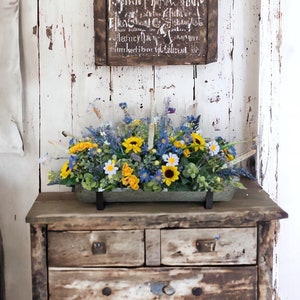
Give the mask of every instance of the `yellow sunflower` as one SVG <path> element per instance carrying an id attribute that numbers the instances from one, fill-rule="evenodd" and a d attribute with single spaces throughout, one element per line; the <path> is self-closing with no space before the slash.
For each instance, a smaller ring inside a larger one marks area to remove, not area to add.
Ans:
<path id="1" fill-rule="evenodd" d="M 71 173 L 71 169 L 69 167 L 69 161 L 66 161 L 63 165 L 60 172 L 60 175 L 62 179 L 66 179 L 70 174 Z"/>
<path id="2" fill-rule="evenodd" d="M 125 141 L 121 144 L 126 148 L 125 152 L 128 153 L 131 151 L 133 151 L 135 153 L 140 153 L 142 151 L 141 148 L 144 141 L 145 140 L 139 137 L 135 137 L 133 136 L 123 140 Z"/>
<path id="3" fill-rule="evenodd" d="M 162 170 L 163 178 L 164 176 L 163 182 L 165 182 L 167 186 L 170 186 L 172 182 L 174 182 L 179 179 L 179 176 L 180 172 L 178 170 L 177 166 L 162 166 Z"/>
<path id="4" fill-rule="evenodd" d="M 70 148 L 69 151 L 70 154 L 75 154 L 76 152 L 80 152 L 85 150 L 87 149 L 96 148 L 99 146 L 95 143 L 87 142 L 80 142 Z"/>
<path id="5" fill-rule="evenodd" d="M 191 134 L 193 141 L 192 146 L 193 146 L 195 151 L 202 150 L 206 149 L 205 148 L 206 142 L 205 144 L 205 139 L 199 134 L 194 132 L 194 133 Z"/>

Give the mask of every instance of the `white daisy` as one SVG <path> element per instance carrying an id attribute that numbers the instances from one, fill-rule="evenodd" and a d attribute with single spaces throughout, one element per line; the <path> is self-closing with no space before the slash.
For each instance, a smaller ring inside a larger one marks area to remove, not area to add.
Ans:
<path id="1" fill-rule="evenodd" d="M 175 154 L 171 153 L 167 154 L 165 154 L 162 156 L 163 160 L 168 164 L 165 165 L 170 166 L 174 166 L 178 165 L 179 161 L 179 157 Z"/>
<path id="2" fill-rule="evenodd" d="M 117 174 L 116 173 L 118 169 L 112 161 L 113 160 L 108 160 L 105 164 L 104 168 L 103 168 L 105 172 L 106 173 L 104 174 L 111 175 Z"/>
<path id="3" fill-rule="evenodd" d="M 220 147 L 217 141 L 216 140 L 212 140 L 214 141 L 209 141 L 211 142 L 207 143 L 207 147 L 209 151 L 209 154 L 212 156 L 217 155 L 220 149 Z"/>

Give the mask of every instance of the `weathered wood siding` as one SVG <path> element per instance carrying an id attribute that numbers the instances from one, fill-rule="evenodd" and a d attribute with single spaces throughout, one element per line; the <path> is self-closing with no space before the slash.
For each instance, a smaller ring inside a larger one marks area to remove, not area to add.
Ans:
<path id="1" fill-rule="evenodd" d="M 116 122 L 122 120 L 122 112 L 117 104 L 122 101 L 126 101 L 133 116 L 149 116 L 149 89 L 154 87 L 157 110 L 161 109 L 165 97 L 172 98 L 172 106 L 176 108 L 176 113 L 173 117 L 175 122 L 187 114 L 201 114 L 201 123 L 204 135 L 213 136 L 221 135 L 231 140 L 247 140 L 256 135 L 256 125 L 258 82 L 258 42 L 260 1 L 219 1 L 219 13 L 218 62 L 202 66 L 165 66 L 95 67 L 94 44 L 93 0 L 85 1 L 85 5 L 79 0 L 46 1 L 39 1 L 40 102 L 41 106 L 41 154 L 50 153 L 57 155 L 66 155 L 61 150 L 50 145 L 48 141 L 60 141 L 66 147 L 68 140 L 61 135 L 62 129 L 77 135 L 88 125 L 96 125 L 99 121 L 91 111 L 92 102 L 99 108 L 104 121 Z M 42 191 L 59 189 L 59 187 L 47 187 L 47 173 L 50 168 L 59 168 L 61 161 L 52 160 L 51 164 L 42 166 Z M 251 149 L 251 142 L 240 147 L 241 152 Z"/>
<path id="2" fill-rule="evenodd" d="M 282 38 L 280 1 L 272 3 L 269 1 L 261 4 L 261 13 L 263 17 L 261 21 L 260 42 L 260 47 L 262 54 L 260 58 L 261 67 L 260 72 L 259 108 L 260 108 L 258 118 L 259 118 L 258 133 L 259 138 L 258 143 L 258 154 L 257 175 L 265 190 L 270 194 L 273 199 L 277 199 L 278 193 L 278 172 L 279 138 L 280 128 L 279 130 L 280 102 L 278 99 L 280 91 L 281 63 L 281 48 Z"/>
<path id="3" fill-rule="evenodd" d="M 300 41 L 298 37 L 300 2 L 296 0 L 284 1 L 261 1 L 261 30 L 260 63 L 259 120 L 259 130 L 260 144 L 258 156 L 258 174 L 264 190 L 289 213 L 289 220 L 280 222 L 280 235 L 278 225 L 274 229 L 277 235 L 277 244 L 274 257 L 276 264 L 273 271 L 275 280 L 274 299 L 293 299 L 297 293 L 297 287 L 300 269 L 294 265 L 300 265 L 300 259 L 298 254 L 300 250 L 300 244 L 295 244 L 294 238 L 300 227 L 299 211 L 300 207 L 298 193 L 300 161 L 298 157 L 298 135 L 300 108 L 299 103 L 299 81 L 298 71 L 300 67 Z"/>
<path id="4" fill-rule="evenodd" d="M 7 299 L 31 299 L 29 248 L 29 227 L 24 225 L 24 218 L 39 191 L 40 184 L 38 158 L 46 153 L 65 154 L 49 144 L 48 140 L 67 142 L 61 134 L 61 130 L 67 130 L 77 134 L 87 125 L 98 122 L 96 116 L 89 112 L 89 103 L 100 97 L 96 102 L 105 120 L 109 120 L 112 114 L 116 120 L 123 117 L 118 105 L 119 101 L 127 101 L 133 115 L 147 114 L 149 105 L 149 88 L 155 87 L 156 99 L 160 101 L 167 96 L 171 96 L 180 115 L 188 113 L 201 113 L 204 134 L 222 134 L 229 139 L 238 139 L 249 138 L 256 134 L 256 117 L 258 86 L 258 54 L 260 0 L 239 1 L 229 0 L 219 0 L 219 39 L 218 62 L 205 66 L 136 67 L 94 67 L 93 12 L 93 0 L 45 0 L 41 1 L 23 0 L 20 3 L 20 38 L 23 91 L 24 133 L 25 156 L 4 155 L 0 157 L 0 188 L 1 192 L 0 211 L 0 223 L 3 239 L 5 255 Z M 267 5 L 281 2 L 278 0 L 263 2 L 264 12 L 262 16 L 266 32 L 263 39 L 267 41 L 274 27 L 273 22 L 277 21 L 272 15 L 268 16 Z M 58 167 L 60 163 L 53 159 L 50 164 L 41 167 L 41 191 L 58 190 L 59 186 L 47 187 L 47 173 L 50 168 Z M 265 83 L 265 92 L 261 98 L 268 101 L 271 76 L 260 79 Z M 268 161 L 261 155 L 261 162 L 271 167 L 276 160 L 273 156 Z M 265 139 L 271 133 L 268 126 L 262 135 Z M 262 58 L 261 63 L 270 72 L 268 64 Z M 270 152 L 266 145 L 264 154 L 267 159 Z M 267 117 L 269 112 L 266 107 L 261 114 Z M 261 53 L 265 54 L 268 49 L 261 47 Z M 274 172 L 264 173 L 273 177 Z M 279 68 L 274 68 L 274 77 Z M 268 180 L 265 176 L 265 187 Z M 15 247 L 17 240 L 19 247 Z"/>

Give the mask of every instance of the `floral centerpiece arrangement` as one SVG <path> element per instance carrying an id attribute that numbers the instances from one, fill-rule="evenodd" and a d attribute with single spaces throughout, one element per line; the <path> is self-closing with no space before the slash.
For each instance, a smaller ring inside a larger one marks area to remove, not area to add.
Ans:
<path id="1" fill-rule="evenodd" d="M 229 143 L 221 137 L 210 139 L 203 137 L 200 131 L 199 124 L 200 116 L 186 116 L 179 127 L 173 128 L 169 115 L 175 111 L 169 106 L 170 102 L 166 101 L 165 110 L 161 116 L 142 119 L 133 119 L 128 112 L 126 103 L 120 103 L 120 107 L 124 112 L 124 121 L 121 125 L 113 127 L 109 124 L 101 124 L 100 128 L 88 127 L 81 138 L 70 137 L 68 156 L 59 171 L 49 171 L 49 184 L 57 184 L 71 186 L 79 184 L 85 189 L 91 191 L 111 191 L 119 188 L 128 189 L 135 191 L 140 190 L 147 192 L 174 191 L 222 191 L 226 186 L 231 185 L 238 188 L 244 188 L 241 182 L 236 180 L 236 176 L 245 175 L 252 175 L 235 165 L 242 159 L 236 157 L 235 143 Z"/>

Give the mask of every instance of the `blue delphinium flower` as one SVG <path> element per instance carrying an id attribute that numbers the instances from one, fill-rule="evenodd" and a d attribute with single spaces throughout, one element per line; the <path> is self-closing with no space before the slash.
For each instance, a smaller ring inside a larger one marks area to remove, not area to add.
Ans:
<path id="1" fill-rule="evenodd" d="M 128 124 L 132 122 L 133 120 L 129 114 L 127 110 L 127 103 L 125 102 L 121 102 L 120 104 L 119 102 L 119 106 L 123 111 L 125 118 L 124 116 L 124 120 L 125 124 Z"/>
<path id="2" fill-rule="evenodd" d="M 169 143 L 169 138 L 166 132 L 162 132 L 161 131 L 160 136 L 158 140 L 157 147 L 157 151 L 158 155 L 162 155 L 165 154 L 168 149 Z"/>
<path id="3" fill-rule="evenodd" d="M 152 176 L 151 177 L 152 180 L 158 183 L 162 183 L 163 177 L 162 172 L 161 170 L 157 170 L 157 172 Z"/>
<path id="4" fill-rule="evenodd" d="M 149 173 L 147 169 L 146 168 L 142 168 L 144 169 L 140 170 L 138 174 L 139 174 L 140 181 L 143 182 L 149 182 L 151 178 Z"/>
<path id="5" fill-rule="evenodd" d="M 187 116 L 187 122 L 191 124 L 192 125 L 192 129 L 195 131 L 199 129 L 199 127 L 200 115 L 199 115 L 196 117 L 192 115 L 191 116 Z"/>
<path id="6" fill-rule="evenodd" d="M 71 155 L 69 159 L 69 168 L 72 170 L 76 164 L 77 156 L 78 155 Z"/>
<path id="7" fill-rule="evenodd" d="M 75 138 L 72 137 L 69 141 L 69 146 L 73 146 L 75 143 L 76 145 L 76 141 L 77 142 Z"/>
<path id="8" fill-rule="evenodd" d="M 88 150 L 88 154 L 90 157 L 94 157 L 96 154 L 97 153 L 97 149 L 96 148 L 92 148 Z"/>
<path id="9" fill-rule="evenodd" d="M 172 114 L 176 112 L 176 109 L 171 107 L 168 107 L 168 114 Z"/>
<path id="10" fill-rule="evenodd" d="M 228 153 L 232 155 L 234 157 L 236 157 L 236 148 L 235 150 L 234 146 L 230 145 L 227 149 Z"/>

